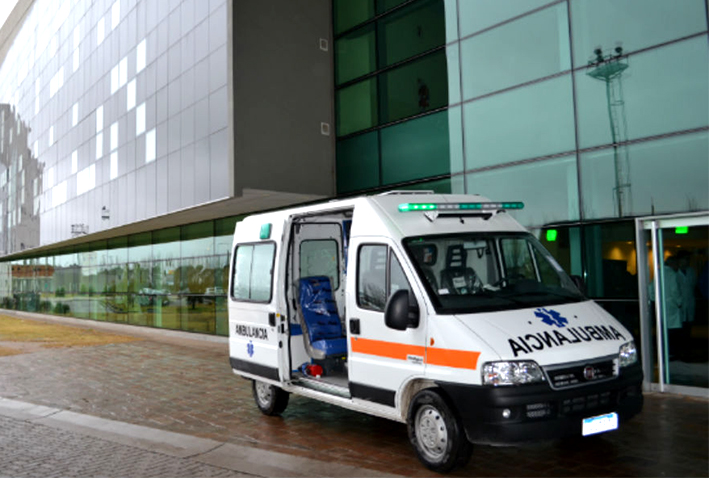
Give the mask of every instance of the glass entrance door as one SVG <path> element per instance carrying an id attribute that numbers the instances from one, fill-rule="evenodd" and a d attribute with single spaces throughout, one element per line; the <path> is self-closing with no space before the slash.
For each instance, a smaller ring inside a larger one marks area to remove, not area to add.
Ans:
<path id="1" fill-rule="evenodd" d="M 705 396 L 709 394 L 709 280 L 707 276 L 709 265 L 709 216 L 705 215 L 641 219 L 637 221 L 638 258 L 647 258 L 639 268 L 641 289 L 642 350 L 646 379 L 651 382 L 651 388 L 663 391 L 673 391 Z"/>

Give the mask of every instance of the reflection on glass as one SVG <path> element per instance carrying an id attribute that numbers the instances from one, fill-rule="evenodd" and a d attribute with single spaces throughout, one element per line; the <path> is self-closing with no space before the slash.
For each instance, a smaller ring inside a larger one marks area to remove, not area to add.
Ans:
<path id="1" fill-rule="evenodd" d="M 336 41 L 336 55 L 337 59 L 336 78 L 337 85 L 343 83 L 376 70 L 375 34 L 374 29 L 374 25 L 368 25 L 341 38 Z"/>
<path id="2" fill-rule="evenodd" d="M 576 72 L 579 134 L 581 148 L 613 143 L 613 134 L 609 124 L 609 101 L 620 100 L 624 103 L 623 119 L 620 115 L 616 128 L 627 128 L 626 138 L 630 140 L 709 125 L 709 73 L 706 67 L 709 50 L 706 37 L 701 37 L 630 56 L 627 60 L 628 67 L 622 78 L 622 91 L 612 93 L 616 96 L 609 99 L 605 82 L 588 75 L 595 66 Z"/>
<path id="3" fill-rule="evenodd" d="M 445 44 L 445 16 L 443 0 L 429 0 L 416 2 L 391 14 L 386 16 L 378 22 L 377 40 L 379 45 L 379 54 L 378 63 L 379 69 Z"/>
<path id="4" fill-rule="evenodd" d="M 463 37 L 490 27 L 540 7 L 551 2 L 548 0 L 527 0 L 523 2 L 514 1 L 508 2 L 502 2 L 495 0 L 477 0 L 473 1 L 459 1 L 460 36 Z"/>
<path id="5" fill-rule="evenodd" d="M 0 280 L 5 280 L 11 289 L 8 294 L 0 298 L 0 307 L 98 320 L 224 335 L 228 335 L 227 294 L 230 250 L 234 226 L 239 216 L 223 219 L 89 243 L 52 256 L 6 262 L 0 262 Z M 221 235 L 216 238 L 221 245 L 222 254 L 211 254 L 215 238 L 209 235 L 215 231 Z M 188 257 L 192 254 L 203 254 L 198 257 Z"/>
<path id="6" fill-rule="evenodd" d="M 706 159 L 709 149 L 709 134 L 703 132 L 640 143 L 628 146 L 631 192 L 629 215 L 645 215 L 709 209 L 709 198 L 706 193 L 709 188 L 709 164 Z M 581 184 L 584 200 L 584 216 L 588 218 L 613 217 L 616 213 L 614 152 L 612 148 L 586 153 L 581 156 Z"/>
<path id="7" fill-rule="evenodd" d="M 380 182 L 379 173 L 379 131 L 374 131 L 363 135 L 359 135 L 338 142 L 336 158 L 337 162 L 337 190 L 340 194 L 378 186 Z"/>
<path id="8" fill-rule="evenodd" d="M 575 140 L 571 78 L 568 74 L 523 88 L 517 89 L 464 104 L 465 144 L 468 169 L 476 168 L 574 150 Z"/>
<path id="9" fill-rule="evenodd" d="M 451 150 L 461 143 L 454 140 L 460 137 L 460 122 L 454 122 L 449 126 L 449 111 L 444 111 L 388 127 L 381 130 L 381 157 L 382 183 L 389 184 L 451 173 L 451 158 L 457 157 L 451 154 Z"/>
<path id="10" fill-rule="evenodd" d="M 625 0 L 620 2 L 612 0 L 576 0 L 571 3 L 572 32 L 573 36 L 575 66 L 583 66 L 595 48 L 600 45 L 606 48 L 614 47 L 618 41 L 627 53 L 707 30 L 705 4 L 704 0 L 684 0 L 680 2 L 669 2 L 662 0 Z"/>
<path id="11" fill-rule="evenodd" d="M 380 100 L 380 120 L 382 124 L 442 107 L 448 105 L 448 82 L 446 53 L 444 49 L 421 59 L 384 73 L 379 76 Z"/>
<path id="12" fill-rule="evenodd" d="M 376 78 L 370 78 L 337 91 L 336 95 L 337 107 L 337 135 L 342 136 L 378 125 L 377 94 L 377 87 Z"/>
<path id="13" fill-rule="evenodd" d="M 537 226 L 553 222 L 575 220 L 579 218 L 579 208 L 576 163 L 574 156 L 565 157 L 498 169 L 467 174 L 467 189 L 469 193 L 480 194 L 494 201 L 522 201 L 525 205 L 524 209 L 507 212 L 527 227 Z M 545 185 L 544 194 L 540 194 L 540 185 Z"/>
<path id="14" fill-rule="evenodd" d="M 570 69 L 571 64 L 566 3 L 561 3 L 465 40 L 461 44 L 461 59 L 463 78 L 463 91 L 465 99 L 473 98 Z"/>
<path id="15" fill-rule="evenodd" d="M 664 346 L 665 371 L 665 381 L 670 384 L 708 388 L 709 384 L 709 334 L 707 334 L 707 305 L 709 301 L 707 294 L 707 264 L 706 246 L 709 242 L 709 226 L 703 225 L 665 228 L 661 230 L 663 250 L 663 265 L 660 276 L 661 305 Z"/>
<path id="16" fill-rule="evenodd" d="M 334 33 L 337 34 L 347 30 L 350 28 L 367 20 L 374 16 L 374 6 L 375 0 L 333 0 Z"/>

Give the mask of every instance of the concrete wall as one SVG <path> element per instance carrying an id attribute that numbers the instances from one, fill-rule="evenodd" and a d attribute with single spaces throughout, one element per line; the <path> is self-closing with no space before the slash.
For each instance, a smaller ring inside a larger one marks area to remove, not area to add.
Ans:
<path id="1" fill-rule="evenodd" d="M 232 109 L 234 121 L 234 192 L 238 196 L 243 188 L 250 188 L 299 193 L 334 195 L 334 162 L 335 156 L 332 35 L 331 30 L 331 2 L 326 0 L 233 0 L 232 38 L 233 82 Z M 330 136 L 321 134 L 321 123 L 330 124 Z M 320 49 L 320 38 L 328 41 L 328 52 Z"/>

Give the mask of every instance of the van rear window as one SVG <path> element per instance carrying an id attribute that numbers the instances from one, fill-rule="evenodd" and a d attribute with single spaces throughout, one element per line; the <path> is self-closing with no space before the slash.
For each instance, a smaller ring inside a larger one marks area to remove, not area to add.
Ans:
<path id="1" fill-rule="evenodd" d="M 275 252 L 275 243 L 259 243 L 257 244 L 246 244 L 238 246 L 234 255 L 234 262 L 231 295 L 233 299 L 254 302 L 270 302 L 272 290 L 273 268 Z"/>

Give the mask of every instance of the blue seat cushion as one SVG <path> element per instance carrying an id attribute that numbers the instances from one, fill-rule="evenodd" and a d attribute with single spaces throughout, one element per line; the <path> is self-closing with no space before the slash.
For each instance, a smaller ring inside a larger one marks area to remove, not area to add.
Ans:
<path id="1" fill-rule="evenodd" d="M 312 342 L 312 346 L 316 349 L 324 352 L 326 356 L 337 355 L 347 355 L 347 343 L 346 338 L 342 337 L 343 338 L 320 340 Z"/>
<path id="2" fill-rule="evenodd" d="M 332 297 L 332 292 L 329 278 L 325 276 L 313 276 L 300 279 L 300 294 L 299 298 L 303 317 L 307 330 L 311 345 L 315 348 L 328 354 L 346 352 L 346 340 L 343 335 L 342 327 L 335 302 Z M 327 343 L 334 340 L 333 344 Z M 341 345 L 337 340 L 342 341 Z"/>

